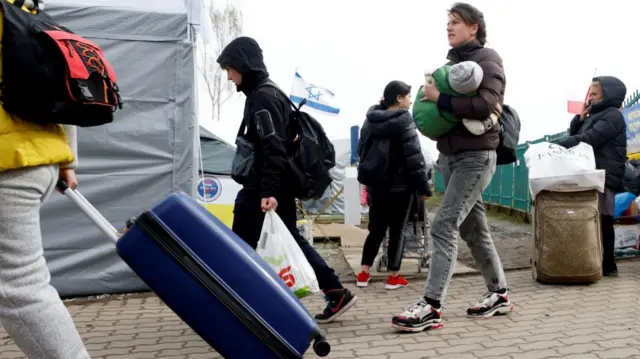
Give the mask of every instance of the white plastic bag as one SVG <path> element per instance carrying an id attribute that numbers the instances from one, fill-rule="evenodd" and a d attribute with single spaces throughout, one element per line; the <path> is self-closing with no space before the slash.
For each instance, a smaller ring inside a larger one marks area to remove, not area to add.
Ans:
<path id="1" fill-rule="evenodd" d="M 273 211 L 268 211 L 265 215 L 260 239 L 257 246 L 257 253 L 274 269 L 277 274 L 293 292 L 299 299 L 307 296 L 320 290 L 317 279 L 313 270 L 303 253 L 288 229 L 277 214 Z"/>
<path id="2" fill-rule="evenodd" d="M 614 247 L 616 251 L 620 251 L 628 249 L 636 250 L 640 249 L 640 224 L 636 224 L 632 225 L 614 225 L 615 237 L 615 243 Z"/>
<path id="3" fill-rule="evenodd" d="M 546 142 L 531 144 L 523 156 L 525 160 L 529 173 L 530 190 L 533 197 L 538 193 L 544 190 L 562 192 L 580 191 L 594 189 L 604 193 L 605 171 L 596 169 L 595 159 L 593 149 L 588 143 L 580 142 L 577 146 L 567 149 L 559 145 Z"/>

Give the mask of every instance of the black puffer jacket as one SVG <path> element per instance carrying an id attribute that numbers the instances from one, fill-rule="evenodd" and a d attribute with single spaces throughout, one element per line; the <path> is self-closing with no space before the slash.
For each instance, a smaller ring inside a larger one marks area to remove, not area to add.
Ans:
<path id="1" fill-rule="evenodd" d="M 408 190 L 417 192 L 421 195 L 432 196 L 428 183 L 427 169 L 413 117 L 407 110 L 384 110 L 377 104 L 368 110 L 365 122 L 362 128 L 358 148 L 358 154 L 362 158 L 364 149 L 371 145 L 375 145 L 374 141 L 382 139 L 390 139 L 392 144 L 392 153 L 388 153 L 388 158 L 380 160 L 392 164 L 392 171 L 389 175 L 390 191 L 397 192 Z M 373 190 L 388 190 L 380 188 L 373 188 Z"/>
<path id="2" fill-rule="evenodd" d="M 245 188 L 257 193 L 263 198 L 274 197 L 283 191 L 287 159 L 285 143 L 293 141 L 288 131 L 289 117 L 291 108 L 286 97 L 272 87 L 260 87 L 265 83 L 270 81 L 268 72 L 263 60 L 262 50 L 254 39 L 246 37 L 238 37 L 229 43 L 222 52 L 216 61 L 223 67 L 231 67 L 242 74 L 242 81 L 236 90 L 243 92 L 247 97 L 245 103 L 244 113 L 240 129 L 246 128 L 243 136 L 254 145 L 255 150 L 254 175 L 249 183 L 241 183 Z"/>
<path id="3" fill-rule="evenodd" d="M 603 76 L 594 78 L 593 81 L 599 82 L 603 90 L 603 100 L 593 105 L 588 116 L 582 121 L 578 115 L 572 119 L 569 130 L 569 136 L 557 143 L 567 148 L 575 146 L 581 142 L 587 143 L 593 147 L 597 168 L 606 170 L 606 177 L 605 186 L 615 192 L 624 192 L 624 187 L 623 183 L 627 150 L 626 123 L 622 114 L 619 110 L 626 95 L 626 86 L 617 77 Z"/>

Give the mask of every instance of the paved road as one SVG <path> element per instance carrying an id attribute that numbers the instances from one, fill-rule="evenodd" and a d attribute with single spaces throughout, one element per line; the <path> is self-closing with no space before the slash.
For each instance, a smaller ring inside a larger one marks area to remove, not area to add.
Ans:
<path id="1" fill-rule="evenodd" d="M 342 321 L 324 326 L 334 349 L 328 358 L 405 359 L 430 358 L 446 359 L 485 358 L 577 358 L 581 359 L 614 358 L 640 358 L 640 315 L 637 310 L 640 299 L 640 261 L 628 261 L 620 265 L 621 277 L 616 279 L 606 278 L 593 286 L 545 286 L 533 283 L 529 271 L 508 273 L 516 310 L 511 317 L 472 320 L 464 317 L 464 310 L 469 302 L 482 293 L 483 287 L 479 276 L 456 277 L 450 288 L 449 300 L 445 308 L 446 324 L 441 330 L 416 334 L 397 334 L 390 327 L 390 316 L 420 295 L 422 283 L 415 283 L 413 287 L 391 292 L 384 291 L 380 282 L 364 290 L 356 290 L 360 298 L 359 305 L 344 316 Z M 148 297 L 69 306 L 71 311 L 94 359 L 119 358 L 219 358 L 165 306 L 154 297 Z M 24 358 L 0 328 L 0 358 Z M 322 302 L 318 297 L 305 301 L 313 311 L 320 309 Z M 304 358 L 317 358 L 312 353 Z"/>

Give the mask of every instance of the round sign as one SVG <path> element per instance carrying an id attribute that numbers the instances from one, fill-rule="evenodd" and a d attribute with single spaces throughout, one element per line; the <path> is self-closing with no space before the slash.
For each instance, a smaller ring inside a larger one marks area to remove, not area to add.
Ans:
<path id="1" fill-rule="evenodd" d="M 222 190 L 221 182 L 217 178 L 213 177 L 206 177 L 200 179 L 198 183 L 197 190 L 198 199 L 205 202 L 212 202 L 219 198 Z"/>

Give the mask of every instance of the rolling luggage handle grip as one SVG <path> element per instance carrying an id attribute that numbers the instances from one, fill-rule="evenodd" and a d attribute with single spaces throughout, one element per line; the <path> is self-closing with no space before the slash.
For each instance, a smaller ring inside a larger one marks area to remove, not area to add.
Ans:
<path id="1" fill-rule="evenodd" d="M 118 230 L 105 218 L 99 212 L 80 192 L 69 187 L 67 183 L 63 180 L 59 180 L 57 184 L 57 188 L 77 205 L 82 211 L 101 231 L 111 239 L 114 243 L 118 241 L 120 234 Z"/>

